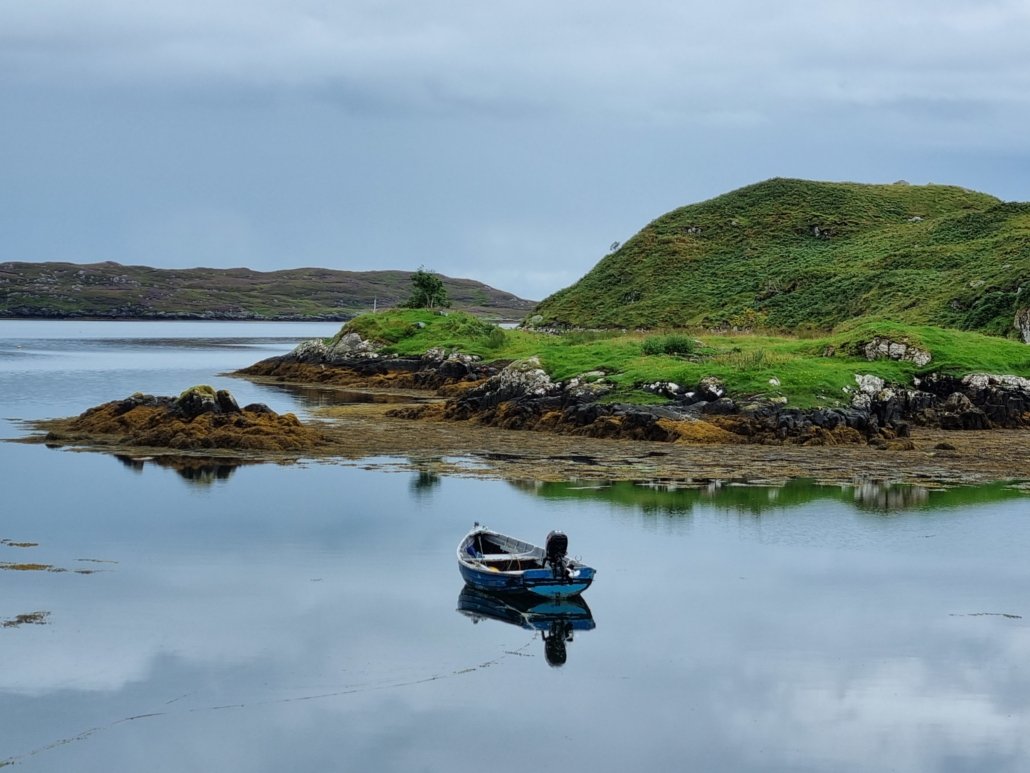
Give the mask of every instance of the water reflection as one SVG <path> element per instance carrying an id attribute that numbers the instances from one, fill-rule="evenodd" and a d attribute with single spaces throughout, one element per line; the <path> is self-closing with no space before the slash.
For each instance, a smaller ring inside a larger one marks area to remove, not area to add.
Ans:
<path id="1" fill-rule="evenodd" d="M 521 628 L 541 632 L 546 662 L 553 667 L 560 667 L 567 662 L 567 645 L 573 641 L 575 631 L 587 631 L 596 628 L 590 608 L 581 597 L 546 599 L 525 594 L 490 594 L 465 585 L 459 596 L 457 610 L 477 624 L 483 619 L 491 619 Z"/>
<path id="2" fill-rule="evenodd" d="M 137 473 L 142 472 L 148 463 L 163 468 L 171 469 L 178 473 L 182 479 L 192 484 L 207 486 L 219 481 L 227 481 L 241 465 L 253 463 L 244 460 L 232 459 L 217 459 L 206 457 L 176 456 L 136 457 L 116 454 L 115 458 L 127 468 Z"/>
<path id="3" fill-rule="evenodd" d="M 779 486 L 755 486 L 737 482 L 713 481 L 692 485 L 677 483 L 623 481 L 604 484 L 593 482 L 557 482 L 511 481 L 515 488 L 548 500 L 593 500 L 650 514 L 665 515 L 690 515 L 697 506 L 709 506 L 755 515 L 774 510 L 784 510 L 822 500 L 850 503 L 860 510 L 878 512 L 895 512 L 939 509 L 1026 498 L 1026 492 L 1002 483 L 946 489 L 936 489 L 878 481 L 860 480 L 848 486 L 824 485 L 811 480 L 796 479 Z"/>
<path id="4" fill-rule="evenodd" d="M 436 401 L 435 396 L 428 396 L 423 392 L 412 392 L 401 390 L 371 389 L 352 389 L 336 387 L 322 387 L 275 383 L 263 384 L 270 389 L 287 395 L 300 401 L 307 409 L 362 404 L 410 404 Z"/>
<path id="5" fill-rule="evenodd" d="M 854 501 L 863 509 L 870 509 L 888 512 L 915 509 L 924 509 L 928 506 L 930 499 L 930 492 L 927 488 L 916 486 L 887 485 L 880 482 L 867 481 L 857 484 L 853 489 Z"/>
<path id="6" fill-rule="evenodd" d="M 417 497 L 423 496 L 429 493 L 435 488 L 439 486 L 442 480 L 440 475 L 428 469 L 419 469 L 413 478 L 410 485 L 412 493 Z"/>

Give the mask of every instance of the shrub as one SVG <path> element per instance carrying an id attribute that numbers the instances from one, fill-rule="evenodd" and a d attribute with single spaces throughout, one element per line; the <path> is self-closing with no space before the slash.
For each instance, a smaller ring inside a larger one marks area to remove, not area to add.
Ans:
<path id="1" fill-rule="evenodd" d="M 696 341 L 688 336 L 676 334 L 661 336 L 652 336 L 645 339 L 640 346 L 643 354 L 651 356 L 660 355 L 683 356 L 689 356 L 696 353 L 698 345 Z"/>
<path id="2" fill-rule="evenodd" d="M 499 349 L 505 345 L 507 338 L 504 330 L 498 326 L 494 326 L 485 336 L 487 346 L 491 349 Z"/>

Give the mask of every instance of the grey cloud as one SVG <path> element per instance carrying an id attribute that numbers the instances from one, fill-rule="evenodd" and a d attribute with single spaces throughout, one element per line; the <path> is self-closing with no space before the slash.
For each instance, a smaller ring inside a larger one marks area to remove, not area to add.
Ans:
<path id="1" fill-rule="evenodd" d="M 594 110 L 630 114 L 663 109 L 671 102 L 696 102 L 718 111 L 739 110 L 742 104 L 836 97 L 832 83 L 843 80 L 855 94 L 982 94 L 985 90 L 1007 96 L 1022 94 L 1029 69 L 1023 53 L 1028 14 L 1021 4 L 914 3 L 901 8 L 884 3 L 794 3 L 783 8 L 738 0 L 715 7 L 650 3 L 639 5 L 539 2 L 482 6 L 470 3 L 301 3 L 141 5 L 112 0 L 98 7 L 74 3 L 31 5 L 6 10 L 0 47 L 16 78 L 38 80 L 76 78 L 95 85 L 176 81 L 283 89 L 340 87 L 398 101 L 415 109 L 457 103 L 486 104 L 547 102 L 571 111 Z"/>

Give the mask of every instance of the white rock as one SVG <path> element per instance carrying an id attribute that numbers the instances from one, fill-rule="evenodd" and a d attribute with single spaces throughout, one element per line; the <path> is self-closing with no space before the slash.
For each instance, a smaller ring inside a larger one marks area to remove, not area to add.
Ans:
<path id="1" fill-rule="evenodd" d="M 865 375 L 856 374 L 855 377 L 860 392 L 871 396 L 881 391 L 884 387 L 885 383 L 883 379 L 871 374 L 863 374 Z"/>
<path id="2" fill-rule="evenodd" d="M 328 348 L 321 339 L 312 339 L 298 344 L 294 349 L 292 354 L 299 359 L 323 359 L 328 353 Z"/>
<path id="3" fill-rule="evenodd" d="M 997 386 L 1028 391 L 1030 391 L 1030 379 L 1025 378 L 1013 375 L 1001 375 L 977 373 L 978 374 L 970 374 L 962 378 L 962 384 L 975 388 L 985 388 L 991 386 Z"/>
<path id="4" fill-rule="evenodd" d="M 868 409 L 871 407 L 872 397 L 868 392 L 861 391 L 854 394 L 851 401 L 852 407 L 859 409 Z"/>

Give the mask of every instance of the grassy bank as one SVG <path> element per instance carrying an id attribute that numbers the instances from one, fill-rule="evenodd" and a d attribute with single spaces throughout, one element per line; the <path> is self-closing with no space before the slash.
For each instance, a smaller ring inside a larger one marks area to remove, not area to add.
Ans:
<path id="1" fill-rule="evenodd" d="M 463 313 L 440 314 L 421 310 L 403 310 L 360 316 L 343 327 L 386 345 L 388 352 L 403 355 L 418 355 L 435 346 L 455 350 L 492 360 L 512 360 L 538 356 L 544 369 L 557 381 L 599 370 L 618 387 L 608 400 L 655 402 L 657 398 L 639 388 L 642 384 L 666 380 L 690 387 L 707 375 L 723 379 L 732 395 L 740 396 L 785 396 L 794 406 L 832 405 L 846 401 L 845 387 L 855 387 L 854 374 L 874 374 L 888 381 L 909 384 L 914 376 L 931 372 L 961 375 L 973 372 L 1002 373 L 1030 377 L 1030 346 L 1004 339 L 955 330 L 881 322 L 839 327 L 830 333 L 811 338 L 749 334 L 702 334 L 683 329 L 646 333 L 614 331 L 573 331 L 558 335 L 520 330 L 505 330 Z M 861 351 L 865 343 L 876 337 L 902 341 L 930 352 L 934 359 L 926 366 L 888 360 L 867 361 Z"/>

